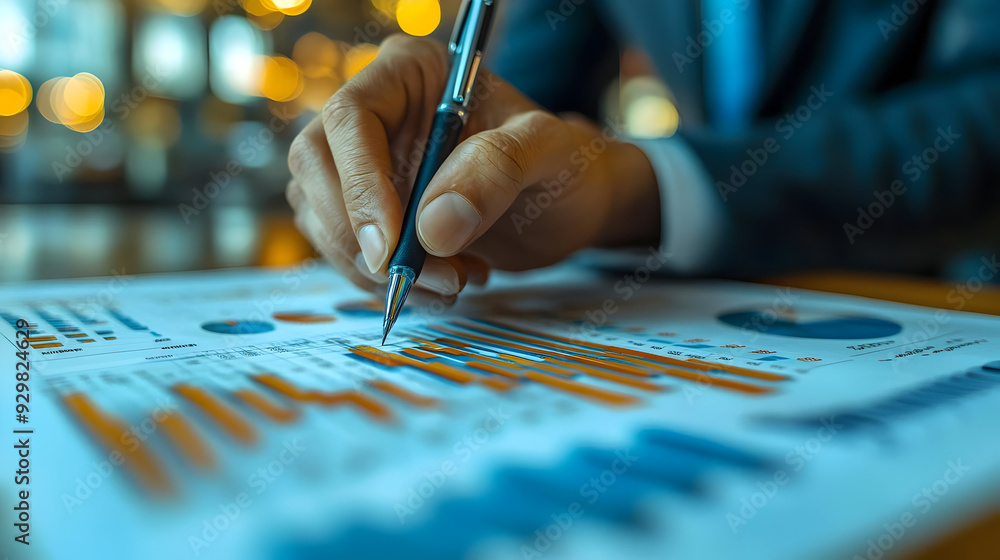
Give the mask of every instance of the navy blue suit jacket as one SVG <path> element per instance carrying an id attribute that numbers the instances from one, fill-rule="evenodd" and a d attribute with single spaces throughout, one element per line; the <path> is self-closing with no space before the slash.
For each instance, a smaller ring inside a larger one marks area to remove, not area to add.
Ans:
<path id="1" fill-rule="evenodd" d="M 720 273 L 740 275 L 768 273 L 790 268 L 845 267 L 933 272 L 954 253 L 971 249 L 997 251 L 1000 240 L 1000 1 L 984 0 L 756 0 L 760 12 L 764 87 L 752 127 L 733 136 L 714 131 L 704 101 L 702 45 L 719 15 L 701 13 L 699 0 L 509 0 L 500 24 L 491 65 L 495 71 L 550 111 L 573 110 L 596 117 L 602 91 L 613 77 L 622 45 L 642 48 L 675 96 L 683 124 L 679 135 L 692 146 L 712 178 L 734 231 Z M 732 0 L 732 9 L 739 12 L 748 0 Z"/>

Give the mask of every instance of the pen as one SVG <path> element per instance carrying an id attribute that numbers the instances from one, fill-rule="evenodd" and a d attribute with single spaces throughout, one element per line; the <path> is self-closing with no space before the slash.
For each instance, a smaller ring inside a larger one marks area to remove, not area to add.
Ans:
<path id="1" fill-rule="evenodd" d="M 449 43 L 451 66 L 443 98 L 436 111 L 427 145 L 405 213 L 399 241 L 388 265 L 389 283 L 386 298 L 383 328 L 383 345 L 401 310 L 411 287 L 420 273 L 427 253 L 418 239 L 416 217 L 419 204 L 427 186 L 442 164 L 455 148 L 468 116 L 470 98 L 480 66 L 493 15 L 494 0 L 464 0 Z"/>

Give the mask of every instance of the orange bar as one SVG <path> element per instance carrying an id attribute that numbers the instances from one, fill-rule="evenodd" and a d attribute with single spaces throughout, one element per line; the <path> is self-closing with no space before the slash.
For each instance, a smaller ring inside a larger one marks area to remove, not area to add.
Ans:
<path id="1" fill-rule="evenodd" d="M 426 363 L 404 356 L 389 354 L 368 346 L 362 346 L 349 349 L 353 352 L 367 358 L 391 367 L 402 365 L 408 365 L 458 383 L 468 383 L 475 380 L 474 376 L 457 368 L 445 364 L 433 363 Z"/>
<path id="2" fill-rule="evenodd" d="M 63 346 L 61 343 L 55 342 L 54 343 L 34 344 L 31 345 L 33 349 L 37 349 L 54 348 Z"/>
<path id="3" fill-rule="evenodd" d="M 69 338 L 80 338 L 88 336 L 84 333 L 80 332 L 81 333 L 72 333 L 63 335 Z"/>
<path id="4" fill-rule="evenodd" d="M 585 374 L 617 383 L 649 391 L 660 392 L 667 389 L 663 386 L 647 381 L 604 371 L 585 366 L 577 366 L 554 359 L 552 361 L 571 367 L 575 367 Z"/>
<path id="5" fill-rule="evenodd" d="M 706 373 L 697 373 L 671 368 L 664 368 L 661 373 L 682 379 L 738 391 L 751 394 L 761 394 L 773 392 L 773 388 L 759 386 L 728 379 L 710 376 Z"/>
<path id="6" fill-rule="evenodd" d="M 442 343 L 458 348 L 467 348 L 472 346 L 472 345 L 462 341 L 456 339 L 450 338 L 437 338 L 436 341 Z"/>
<path id="7" fill-rule="evenodd" d="M 576 374 L 576 372 L 553 366 L 543 362 L 538 362 L 512 355 L 506 354 L 499 354 L 500 357 L 504 359 L 521 365 L 525 367 L 565 376 L 571 376 Z"/>
<path id="8" fill-rule="evenodd" d="M 482 384 L 495 390 L 503 392 L 510 390 L 516 387 L 519 383 L 506 381 L 501 379 L 490 377 L 483 377 L 478 381 Z"/>
<path id="9" fill-rule="evenodd" d="M 261 374 L 250 377 L 265 386 L 294 400 L 308 402 L 312 399 L 308 393 L 304 392 L 285 380 L 273 374 Z"/>
<path id="10" fill-rule="evenodd" d="M 709 362 L 692 358 L 688 360 L 690 362 L 707 365 L 713 369 L 747 377 L 768 381 L 780 381 L 789 380 L 788 376 L 755 370 L 726 364 L 714 363 Z"/>
<path id="11" fill-rule="evenodd" d="M 570 354 L 565 354 L 554 352 L 541 348 L 532 348 L 517 344 L 497 340 L 474 334 L 462 333 L 443 327 L 434 327 L 439 330 L 497 345 L 529 353 L 533 353 L 552 358 L 563 359 L 574 361 L 585 361 L 603 367 L 624 373 L 628 373 L 648 377 L 651 373 L 624 365 L 611 363 L 601 358 L 608 357 L 600 353 L 596 353 L 600 358 L 591 357 L 581 353 L 586 351 L 556 344 L 552 344 L 553 347 L 565 349 Z M 512 338 L 523 339 L 532 344 L 544 345 L 544 341 L 535 341 L 515 335 Z M 508 334 L 487 328 L 482 330 L 495 332 L 502 336 Z M 464 328 L 474 329 L 474 326 L 462 324 Z M 531 362 L 537 366 L 537 363 Z"/>
<path id="12" fill-rule="evenodd" d="M 403 353 L 416 358 L 423 359 L 434 359 L 438 357 L 433 354 L 414 348 L 409 348 L 401 351 Z"/>
<path id="13" fill-rule="evenodd" d="M 199 470 L 206 471 L 213 470 L 216 465 L 215 458 L 207 446 L 191 425 L 177 411 L 171 411 L 160 423 L 166 436 L 174 446 L 178 448 L 190 464 Z"/>
<path id="14" fill-rule="evenodd" d="M 202 410 L 205 414 L 211 418 L 238 442 L 244 445 L 253 445 L 258 441 L 258 435 L 256 429 L 241 416 L 215 397 L 203 389 L 192 385 L 181 383 L 173 387 L 174 391 Z"/>
<path id="15" fill-rule="evenodd" d="M 483 363 L 475 361 L 470 361 L 465 363 L 466 365 L 473 368 L 511 378 L 520 378 L 519 374 L 505 370 L 501 367 L 488 363 Z"/>
<path id="16" fill-rule="evenodd" d="M 626 405 L 638 403 L 638 398 L 626 394 L 609 391 L 595 387 L 584 385 L 568 379 L 560 378 L 537 372 L 529 371 L 525 373 L 525 377 L 534 381 L 548 385 L 581 396 L 599 400 L 608 404 L 617 405 Z"/>
<path id="17" fill-rule="evenodd" d="M 418 394 L 384 380 L 375 380 L 367 382 L 370 386 L 393 396 L 408 403 L 421 408 L 430 408 L 438 406 L 439 402 L 437 399 Z"/>
<path id="18" fill-rule="evenodd" d="M 655 362 L 665 363 L 673 365 L 683 365 L 682 361 L 656 355 L 627 348 L 616 347 L 543 333 L 529 329 L 509 326 L 493 320 L 491 324 L 521 332 L 539 338 L 548 339 L 602 351 L 606 354 L 615 355 L 623 354 Z M 578 352 L 580 350 L 555 344 L 550 342 L 544 344 L 555 347 Z M 518 339 L 520 335 L 503 332 L 503 335 Z M 468 328 L 477 328 L 485 330 L 490 330 L 486 327 L 470 326 Z"/>
<path id="19" fill-rule="evenodd" d="M 477 354 L 452 348 L 442 348 L 436 349 L 433 352 L 450 355 L 465 357 L 484 362 L 497 366 L 515 369 L 522 369 L 520 365 Z"/>
<path id="20" fill-rule="evenodd" d="M 397 360 L 395 355 L 389 354 L 367 346 L 362 346 L 358 347 L 349 347 L 348 350 L 360 356 L 364 357 L 382 365 L 390 367 L 397 367 L 406 363 L 401 360 Z"/>
<path id="21" fill-rule="evenodd" d="M 54 341 L 58 339 L 56 338 L 58 337 L 49 335 L 50 336 L 40 336 L 28 337 L 24 339 L 29 343 Z"/>
<path id="22" fill-rule="evenodd" d="M 380 402 L 365 394 L 352 391 L 341 391 L 343 392 L 329 393 L 314 392 L 315 396 L 315 401 L 325 405 L 337 405 L 342 403 L 346 403 L 354 405 L 376 419 L 384 422 L 392 419 L 392 414 L 389 408 Z"/>
<path id="23" fill-rule="evenodd" d="M 283 424 L 290 423 L 298 419 L 300 415 L 298 410 L 281 407 L 261 394 L 255 391 L 247 389 L 238 390 L 233 393 L 236 397 L 247 405 L 275 422 Z"/>
<path id="24" fill-rule="evenodd" d="M 135 446 L 125 447 L 121 441 L 130 428 L 117 418 L 105 415 L 89 397 L 82 393 L 72 393 L 62 397 L 63 403 L 77 420 L 109 451 L 118 453 L 126 459 L 124 463 L 136 478 L 150 491 L 156 494 L 163 495 L 170 493 L 173 489 L 172 484 L 156 459 L 138 440 Z"/>

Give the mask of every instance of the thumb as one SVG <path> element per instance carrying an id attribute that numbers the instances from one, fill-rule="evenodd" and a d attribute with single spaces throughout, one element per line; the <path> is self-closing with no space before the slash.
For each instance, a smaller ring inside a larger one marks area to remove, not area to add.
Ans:
<path id="1" fill-rule="evenodd" d="M 569 169 L 569 158 L 574 135 L 572 129 L 555 115 L 540 109 L 514 115 L 498 128 L 478 133 L 461 143 L 442 165 L 424 193 L 417 216 L 417 228 L 421 242 L 430 254 L 440 256 L 451 256 L 459 253 L 486 232 L 508 209 L 523 189 Z"/>

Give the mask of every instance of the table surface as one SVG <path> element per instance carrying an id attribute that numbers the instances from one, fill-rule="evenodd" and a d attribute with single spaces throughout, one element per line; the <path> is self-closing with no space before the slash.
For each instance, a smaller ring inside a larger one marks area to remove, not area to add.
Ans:
<path id="1" fill-rule="evenodd" d="M 901 276 L 875 275 L 835 271 L 829 271 L 762 279 L 761 283 L 853 295 L 943 309 L 956 310 L 960 301 L 962 311 L 994 315 L 1000 315 L 1000 287 L 986 285 L 977 291 L 972 290 L 978 283 L 969 285 Z M 937 560 L 943 558 L 954 560 L 996 558 L 1000 553 L 1000 508 L 951 533 L 939 538 L 918 550 L 904 551 L 901 557 L 910 560 Z"/>
<path id="2" fill-rule="evenodd" d="M 117 273 L 131 274 L 224 266 L 273 266 L 292 265 L 314 256 L 314 251 L 295 228 L 287 210 L 257 213 L 222 213 L 222 224 L 206 221 L 183 223 L 172 213 L 138 211 L 128 212 L 110 208 L 0 206 L 0 216 L 14 230 L 0 233 L 0 256 L 8 265 L 0 275 L 0 280 L 19 281 L 36 278 L 99 276 Z M 1000 286 L 983 286 L 977 282 L 969 285 L 902 276 L 863 274 L 839 271 L 822 271 L 760 279 L 761 283 L 853 295 L 944 309 L 1000 315 Z M 1000 551 L 1000 514 L 998 510 L 918 550 L 903 551 L 903 557 L 913 560 L 984 558 L 989 550 Z M 178 247 L 182 247 L 187 260 L 175 259 Z"/>

